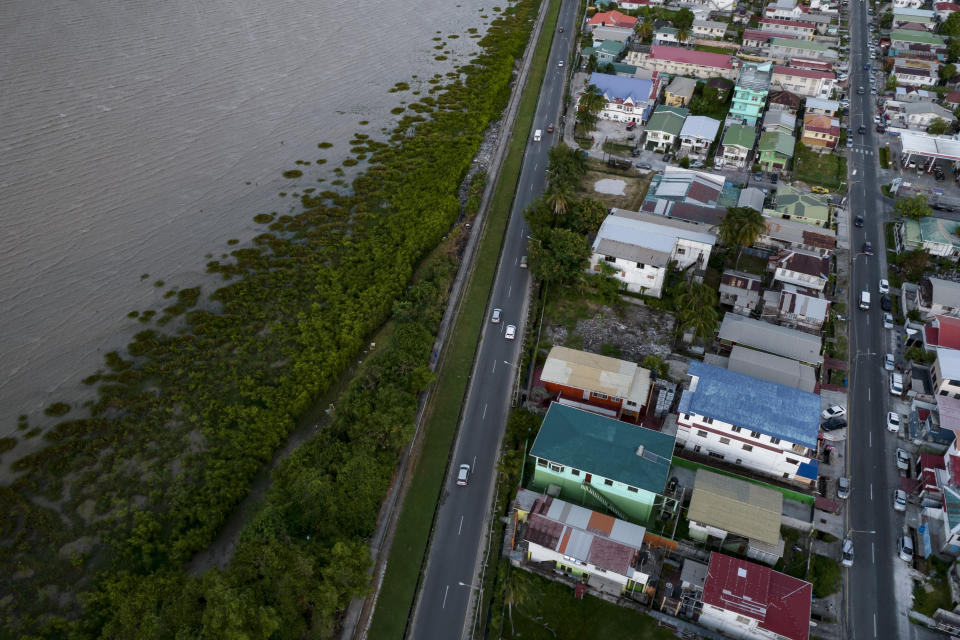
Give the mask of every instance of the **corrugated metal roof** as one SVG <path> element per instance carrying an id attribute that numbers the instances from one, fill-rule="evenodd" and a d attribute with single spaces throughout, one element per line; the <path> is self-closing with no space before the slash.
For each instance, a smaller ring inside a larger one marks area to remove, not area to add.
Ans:
<path id="1" fill-rule="evenodd" d="M 813 393 L 816 387 L 816 377 L 814 368 L 800 363 L 794 360 L 758 351 L 737 345 L 732 350 L 728 360 L 727 368 L 732 371 L 756 377 L 765 380 Z"/>
<path id="2" fill-rule="evenodd" d="M 753 483 L 708 471 L 700 467 L 696 473 L 694 488 L 688 512 L 688 518 L 702 524 L 716 527 L 733 534 L 745 536 L 772 545 L 777 545 L 780 539 L 780 528 L 783 498 L 782 494 L 776 490 Z"/>
<path id="3" fill-rule="evenodd" d="M 743 345 L 810 364 L 816 364 L 822 362 L 820 337 L 796 330 L 771 324 L 763 321 L 750 318 L 727 312 L 724 316 L 718 336 L 721 340 Z"/>
<path id="4" fill-rule="evenodd" d="M 646 403 L 650 384 L 649 371 L 632 362 L 555 345 L 551 350 L 540 377 L 544 381 L 601 393 L 634 401 L 641 405 Z"/>

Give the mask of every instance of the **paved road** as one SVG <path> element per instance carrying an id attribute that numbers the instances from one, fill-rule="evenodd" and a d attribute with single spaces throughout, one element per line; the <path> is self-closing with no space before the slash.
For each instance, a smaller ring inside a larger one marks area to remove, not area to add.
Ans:
<path id="1" fill-rule="evenodd" d="M 446 482 L 423 581 L 409 635 L 417 639 L 456 639 L 468 632 L 473 622 L 469 604 L 473 584 L 479 584 L 477 573 L 478 562 L 482 558 L 485 520 L 491 504 L 495 462 L 510 402 L 521 340 L 507 341 L 503 334 L 508 324 L 516 325 L 522 337 L 530 272 L 520 267 L 521 256 L 526 256 L 529 230 L 521 213 L 544 190 L 548 151 L 559 134 L 546 134 L 547 123 L 558 125 L 566 75 L 575 33 L 577 3 L 573 0 L 563 0 L 558 24 L 564 26 L 564 33 L 555 33 L 548 66 L 536 112 L 534 129 L 543 129 L 542 141 L 536 143 L 531 136 L 526 149 L 517 192 L 494 284 L 491 306 L 503 310 L 500 324 L 486 322 L 468 394 L 454 456 Z M 468 486 L 456 486 L 457 466 L 470 463 L 472 470 Z M 466 313 L 482 313 L 480 309 L 467 309 Z"/>

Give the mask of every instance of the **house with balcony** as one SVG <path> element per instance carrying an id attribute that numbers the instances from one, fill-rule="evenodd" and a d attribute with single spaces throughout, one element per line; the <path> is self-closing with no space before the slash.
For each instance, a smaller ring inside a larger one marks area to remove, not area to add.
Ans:
<path id="1" fill-rule="evenodd" d="M 774 34 L 778 36 L 783 35 L 791 36 L 798 39 L 812 40 L 817 30 L 817 25 L 812 22 L 779 18 L 761 18 L 759 21 L 760 30 L 766 32 Z"/>
<path id="2" fill-rule="evenodd" d="M 702 603 L 703 607 L 698 620 L 700 624 L 736 638 L 772 640 L 806 640 L 810 637 L 812 588 L 810 583 L 752 562 L 712 552 L 703 588 Z"/>
<path id="3" fill-rule="evenodd" d="M 651 517 L 657 496 L 663 494 L 672 458 L 675 440 L 674 436 L 553 402 L 549 408 L 529 453 L 534 463 L 534 475 L 530 488 L 542 492 L 552 485 L 560 489 L 558 497 L 568 502 L 610 513 L 622 520 L 644 524 Z"/>
<path id="4" fill-rule="evenodd" d="M 596 86 L 604 97 L 605 105 L 599 114 L 600 118 L 626 123 L 632 122 L 645 123 L 649 118 L 660 92 L 660 79 L 656 75 L 651 79 L 623 77 L 619 76 L 594 72 L 590 76 L 587 84 Z"/>
<path id="5" fill-rule="evenodd" d="M 677 76 L 686 76 L 705 79 L 717 77 L 732 79 L 737 78 L 737 68 L 731 55 L 700 51 L 684 47 L 657 45 L 652 45 L 649 52 L 639 51 L 630 51 L 623 61 L 641 69 Z"/>
<path id="6" fill-rule="evenodd" d="M 830 302 L 815 292 L 792 285 L 784 285 L 780 291 L 769 290 L 764 293 L 762 312 L 764 317 L 782 326 L 813 333 L 818 336 L 823 325 L 828 318 Z"/>
<path id="7" fill-rule="evenodd" d="M 810 98 L 829 98 L 836 87 L 836 75 L 831 71 L 804 68 L 793 66 L 775 65 L 772 79 L 772 86 L 779 89 L 785 90 Z"/>
<path id="8" fill-rule="evenodd" d="M 732 124 L 726 129 L 715 158 L 715 166 L 719 168 L 744 169 L 750 165 L 753 148 L 756 142 L 756 132 L 754 127 L 740 124 Z"/>
<path id="9" fill-rule="evenodd" d="M 626 284 L 626 290 L 657 298 L 661 297 L 668 267 L 674 263 L 678 269 L 705 269 L 716 238 L 709 225 L 679 220 L 645 212 L 613 209 L 603 222 L 594 241 L 589 267 L 590 271 L 601 272 L 601 263 L 615 270 L 612 277 Z"/>
<path id="10" fill-rule="evenodd" d="M 738 345 L 793 360 L 812 367 L 819 367 L 823 362 L 821 338 L 802 331 L 731 313 L 725 313 L 718 335 L 718 346 L 721 351 L 730 351 Z"/>
<path id="11" fill-rule="evenodd" d="M 527 562 L 545 565 L 562 574 L 576 578 L 601 592 L 617 596 L 645 590 L 651 578 L 656 579 L 644 550 L 646 531 L 644 527 L 546 495 L 522 489 L 517 495 L 514 525 L 523 542 L 518 547 Z"/>
<path id="12" fill-rule="evenodd" d="M 818 476 L 818 441 L 821 401 L 818 395 L 697 361 L 691 361 L 687 372 L 691 379 L 688 389 L 684 390 L 678 407 L 677 444 L 689 452 L 718 459 L 756 473 L 808 486 L 815 484 Z"/>
<path id="13" fill-rule="evenodd" d="M 787 168 L 793 157 L 794 153 L 795 140 L 793 136 L 779 131 L 768 131 L 761 134 L 758 146 L 758 162 L 764 171 L 771 172 L 778 172 Z"/>
<path id="14" fill-rule="evenodd" d="M 748 316 L 759 307 L 762 285 L 762 277 L 755 274 L 728 269 L 722 273 L 719 289 L 719 300 L 721 304 L 732 306 L 734 313 Z"/>
<path id="15" fill-rule="evenodd" d="M 904 105 L 903 110 L 904 118 L 907 128 L 915 130 L 925 131 L 935 120 L 940 119 L 945 121 L 951 124 L 957 121 L 953 113 L 939 105 L 927 102 L 919 102 L 917 103 L 908 103 Z"/>
<path id="16" fill-rule="evenodd" d="M 704 468 L 698 468 L 696 473 L 692 495 L 687 514 L 690 537 L 711 547 L 719 546 L 723 549 L 769 564 L 774 564 L 782 557 L 785 544 L 780 532 L 783 509 L 783 495 L 778 491 L 760 484 L 712 472 Z"/>
<path id="17" fill-rule="evenodd" d="M 695 80 L 691 78 L 679 77 L 673 77 L 673 79 L 664 91 L 664 105 L 672 107 L 687 107 L 692 99 L 697 84 Z"/>
<path id="18" fill-rule="evenodd" d="M 898 86 L 910 87 L 931 86 L 935 85 L 939 78 L 938 70 L 939 68 L 939 63 L 932 61 L 897 58 L 894 65 L 893 74 L 896 80 Z"/>
<path id="19" fill-rule="evenodd" d="M 645 143 L 646 149 L 661 152 L 674 148 L 675 143 L 689 114 L 689 109 L 681 107 L 671 107 L 662 105 L 657 107 L 644 129 Z"/>
<path id="20" fill-rule="evenodd" d="M 626 47 L 624 42 L 611 39 L 600 41 L 592 47 L 584 47 L 581 51 L 583 57 L 588 59 L 592 56 L 595 57 L 599 65 L 612 64 L 616 64 Z"/>
<path id="21" fill-rule="evenodd" d="M 960 10 L 960 4 L 948 2 L 934 2 L 934 8 L 937 18 L 941 23 L 947 19 L 953 12 Z"/>
<path id="22" fill-rule="evenodd" d="M 898 253 L 921 249 L 927 252 L 932 256 L 947 258 L 955 262 L 960 261 L 960 238 L 956 234 L 957 221 L 938 217 L 934 215 L 928 215 L 917 220 L 906 218 L 894 223 L 894 232 L 895 246 Z"/>
<path id="23" fill-rule="evenodd" d="M 781 217 L 785 219 L 798 221 L 810 225 L 822 227 L 829 227 L 830 217 L 830 200 L 828 195 L 799 190 L 794 187 L 781 184 L 777 189 L 775 208 L 764 210 L 764 215 Z"/>
<path id="24" fill-rule="evenodd" d="M 744 48 L 765 49 L 772 38 L 779 37 L 791 39 L 797 37 L 790 35 L 783 35 L 768 31 L 763 31 L 756 29 L 745 29 L 743 33 L 742 42 Z"/>
<path id="25" fill-rule="evenodd" d="M 742 64 L 734 91 L 733 99 L 728 118 L 733 119 L 740 119 L 744 124 L 755 125 L 764 109 L 772 78 L 772 65 L 768 63 L 752 63 L 748 62 Z"/>
<path id="26" fill-rule="evenodd" d="M 960 317 L 960 283 L 931 277 L 922 279 L 918 285 L 916 297 L 916 307 L 928 321 L 939 315 L 940 316 Z"/>
<path id="27" fill-rule="evenodd" d="M 704 20 L 694 20 L 692 27 L 692 33 L 694 37 L 699 38 L 720 40 L 726 35 L 727 23 L 718 21 Z"/>
<path id="28" fill-rule="evenodd" d="M 889 35 L 891 45 L 891 49 L 897 52 L 906 51 L 910 51 L 912 45 L 927 45 L 935 49 L 941 49 L 946 47 L 946 41 L 944 37 L 939 35 L 922 31 L 895 29 Z"/>
<path id="29" fill-rule="evenodd" d="M 596 27 L 607 27 L 624 29 L 633 31 L 638 21 L 636 17 L 629 16 L 618 11 L 614 10 L 606 12 L 597 12 L 588 22 L 588 27 L 592 29 Z"/>
<path id="30" fill-rule="evenodd" d="M 804 115 L 801 142 L 807 147 L 819 152 L 829 152 L 834 150 L 838 143 L 840 135 L 840 124 L 838 118 L 815 113 L 808 113 Z"/>
<path id="31" fill-rule="evenodd" d="M 720 121 L 704 116 L 688 116 L 684 122 L 680 134 L 680 154 L 695 159 L 706 160 L 711 146 L 715 141 L 721 125 Z"/>
<path id="32" fill-rule="evenodd" d="M 902 8 L 893 10 L 892 29 L 898 29 L 903 25 L 909 23 L 921 25 L 924 30 L 931 31 L 935 31 L 937 24 L 936 12 L 931 10 Z"/>
<path id="33" fill-rule="evenodd" d="M 800 4 L 795 0 L 776 0 L 771 2 L 764 8 L 763 15 L 765 17 L 791 20 L 794 19 L 799 19 L 803 17 L 808 13 L 808 9 Z"/>
<path id="34" fill-rule="evenodd" d="M 658 28 L 654 31 L 653 38 L 653 43 L 657 45 L 667 45 L 674 46 L 682 44 L 679 39 L 679 29 L 666 25 Z"/>
<path id="35" fill-rule="evenodd" d="M 778 255 L 770 257 L 770 268 L 774 270 L 774 280 L 785 285 L 793 285 L 810 291 L 823 292 L 829 278 L 830 270 L 830 257 L 819 252 L 813 252 L 794 249 L 790 250 L 781 250 Z"/>
<path id="36" fill-rule="evenodd" d="M 651 393 L 650 372 L 634 363 L 627 361 L 559 346 L 553 346 L 539 377 L 547 392 L 556 396 L 556 402 L 617 419 L 638 420 L 643 414 Z"/>
<path id="37" fill-rule="evenodd" d="M 822 115 L 833 117 L 837 116 L 841 110 L 841 106 L 839 101 L 816 98 L 807 98 L 805 106 L 805 114 Z"/>

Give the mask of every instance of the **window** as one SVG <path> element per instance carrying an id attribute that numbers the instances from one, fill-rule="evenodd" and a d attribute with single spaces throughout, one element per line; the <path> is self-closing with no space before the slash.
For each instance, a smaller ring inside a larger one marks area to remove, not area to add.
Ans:
<path id="1" fill-rule="evenodd" d="M 545 459 L 539 458 L 537 460 L 537 465 L 542 467 L 546 467 L 547 466 L 547 462 Z"/>
<path id="2" fill-rule="evenodd" d="M 780 442 L 780 438 L 770 437 L 770 443 L 773 444 L 779 444 Z"/>
<path id="3" fill-rule="evenodd" d="M 742 447 L 743 450 L 748 452 L 752 451 L 753 447 L 752 445 L 744 444 Z"/>
<path id="4" fill-rule="evenodd" d="M 550 463 L 549 467 L 551 471 L 557 472 L 559 473 L 564 471 L 564 466 L 553 463 Z"/>
<path id="5" fill-rule="evenodd" d="M 757 439 L 759 439 L 761 434 L 757 431 L 752 431 L 750 435 L 750 437 Z"/>
<path id="6" fill-rule="evenodd" d="M 703 421 L 706 424 L 711 424 L 713 423 L 713 419 L 708 417 L 705 417 Z"/>
<path id="7" fill-rule="evenodd" d="M 605 479 L 603 483 L 607 486 L 613 486 L 613 481 L 609 479 Z"/>
<path id="8" fill-rule="evenodd" d="M 789 473 L 783 473 L 782 476 L 785 479 L 789 479 L 790 475 Z"/>
<path id="9" fill-rule="evenodd" d="M 604 259 L 608 262 L 615 263 L 617 259 L 616 257 L 612 256 L 605 256 Z"/>
<path id="10" fill-rule="evenodd" d="M 635 407 L 637 406 L 636 402 L 627 400 L 629 401 L 626 402 L 627 406 L 634 407 Z"/>
<path id="11" fill-rule="evenodd" d="M 627 489 L 629 492 L 638 493 L 638 488 L 630 486 L 628 486 Z"/>
<path id="12" fill-rule="evenodd" d="M 695 453 L 696 452 L 700 452 L 701 451 L 701 447 L 700 445 L 696 445 L 694 448 Z"/>
<path id="13" fill-rule="evenodd" d="M 686 254 L 685 248 L 678 247 L 677 250 L 677 254 L 680 255 L 685 255 L 685 252 Z"/>
<path id="14" fill-rule="evenodd" d="M 571 468 L 571 471 L 572 475 L 577 476 L 581 475 L 580 474 L 580 470 L 573 468 Z"/>
<path id="15" fill-rule="evenodd" d="M 699 437 L 706 438 L 708 434 L 707 432 L 702 430 L 698 430 L 697 432 L 697 436 Z"/>
<path id="16" fill-rule="evenodd" d="M 713 452 L 709 452 L 709 456 L 712 457 L 719 459 L 724 459 L 724 455 L 717 453 Z"/>
<path id="17" fill-rule="evenodd" d="M 682 412 L 681 417 L 684 420 L 689 420 L 690 416 L 687 414 Z"/>
<path id="18" fill-rule="evenodd" d="M 731 429 L 734 433 L 739 433 L 741 430 L 741 428 L 737 426 L 732 426 Z"/>
<path id="19" fill-rule="evenodd" d="M 789 464 L 797 464 L 800 462 L 796 459 L 792 459 L 794 458 L 787 457 L 785 461 Z"/>
<path id="20" fill-rule="evenodd" d="M 944 389 L 939 392 L 939 395 L 944 396 L 948 396 L 949 394 L 948 390 Z"/>
<path id="21" fill-rule="evenodd" d="M 602 393 L 596 392 L 592 392 L 591 394 L 593 398 L 606 400 L 608 397 L 607 395 Z"/>
<path id="22" fill-rule="evenodd" d="M 729 438 L 721 437 L 719 440 L 720 443 L 724 445 L 726 445 L 730 443 L 730 439 Z"/>

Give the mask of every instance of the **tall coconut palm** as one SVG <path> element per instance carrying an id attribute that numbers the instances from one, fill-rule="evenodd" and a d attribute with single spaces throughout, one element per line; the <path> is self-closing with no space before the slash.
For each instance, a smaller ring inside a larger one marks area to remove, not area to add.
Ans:
<path id="1" fill-rule="evenodd" d="M 680 28 L 677 33 L 677 38 L 679 42 L 684 44 L 688 41 L 689 37 L 689 33 L 686 29 Z"/>
<path id="2" fill-rule="evenodd" d="M 638 38 L 643 42 L 647 42 L 652 37 L 654 29 L 652 22 L 646 20 L 638 22 L 635 26 L 635 32 Z"/>
<path id="3" fill-rule="evenodd" d="M 574 202 L 575 198 L 572 185 L 564 181 L 552 182 L 546 192 L 546 201 L 549 206 L 557 216 L 561 216 L 565 215 Z"/>
<path id="4" fill-rule="evenodd" d="M 718 321 L 716 308 L 717 302 L 717 292 L 702 282 L 685 282 L 680 285 L 680 289 L 675 299 L 675 313 L 677 321 L 677 327 L 680 332 L 686 329 L 692 329 L 697 337 L 705 339 L 711 337 Z"/>
<path id="5" fill-rule="evenodd" d="M 522 580 L 520 574 L 513 574 L 506 582 L 504 590 L 504 602 L 507 606 L 511 627 L 511 635 L 515 635 L 514 624 L 512 617 L 512 609 L 514 605 L 519 606 L 526 601 L 529 594 L 526 581 Z"/>
<path id="6" fill-rule="evenodd" d="M 594 85 L 589 85 L 581 96 L 578 105 L 578 118 L 584 125 L 587 130 L 593 130 L 595 125 L 597 116 L 603 109 L 606 105 L 606 99 L 600 89 Z"/>
<path id="7" fill-rule="evenodd" d="M 730 207 L 719 228 L 719 239 L 727 248 L 739 247 L 736 265 L 738 265 L 743 249 L 752 245 L 765 233 L 766 228 L 762 214 L 751 207 Z"/>

